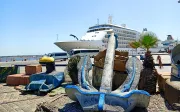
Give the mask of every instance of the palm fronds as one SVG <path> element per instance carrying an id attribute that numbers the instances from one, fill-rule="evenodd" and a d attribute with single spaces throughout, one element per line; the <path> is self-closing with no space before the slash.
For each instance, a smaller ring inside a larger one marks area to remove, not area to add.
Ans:
<path id="1" fill-rule="evenodd" d="M 151 32 L 144 32 L 146 33 L 142 33 L 139 40 L 141 44 L 141 47 L 146 48 L 147 51 L 151 48 L 156 46 L 158 41 L 158 39 L 155 33 Z"/>
<path id="2" fill-rule="evenodd" d="M 140 42 L 136 41 L 133 41 L 129 43 L 130 46 L 135 49 L 139 48 L 141 46 Z"/>
<path id="3" fill-rule="evenodd" d="M 145 48 L 148 52 L 150 48 L 155 47 L 158 43 L 159 40 L 158 39 L 155 33 L 151 32 L 144 32 L 146 33 L 142 33 L 140 36 L 140 37 L 139 41 L 133 41 L 129 43 L 130 46 L 135 49 L 140 48 L 138 47 Z"/>

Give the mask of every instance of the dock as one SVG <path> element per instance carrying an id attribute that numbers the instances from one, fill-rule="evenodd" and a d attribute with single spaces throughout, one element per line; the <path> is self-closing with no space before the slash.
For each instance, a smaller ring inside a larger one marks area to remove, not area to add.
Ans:
<path id="1" fill-rule="evenodd" d="M 50 96 L 52 95 L 47 94 L 42 96 L 39 96 L 35 94 L 30 93 L 28 94 L 20 94 L 22 93 L 18 91 L 19 86 L 6 86 L 6 84 L 4 83 L 0 83 L 0 97 L 2 98 L 0 101 L 0 112 L 34 112 L 36 109 L 37 105 L 44 102 L 52 102 L 53 105 L 59 108 L 60 112 L 62 111 L 65 112 L 70 112 L 73 110 L 80 112 L 83 112 L 82 109 L 79 104 L 76 103 L 69 99 L 66 95 L 64 91 L 64 88 L 61 87 L 56 88 L 58 89 L 60 88 L 62 91 L 56 95 Z M 164 98 L 163 94 L 156 94 L 151 96 L 149 105 L 147 109 L 148 112 L 175 112 L 170 105 L 168 105 L 164 99 Z M 19 65 L 20 69 L 20 73 L 25 73 L 25 66 L 23 65 L 34 64 L 39 64 L 39 62 L 37 61 L 16 61 L 12 62 L 0 62 L 0 66 L 4 66 Z M 67 63 L 68 65 L 68 60 L 64 61 L 59 61 L 55 62 L 57 71 L 62 72 L 65 70 Z M 171 69 L 171 67 L 169 66 L 163 66 L 163 68 L 161 70 L 157 65 L 156 67 L 158 72 L 162 73 L 170 73 Z M 168 55 L 163 55 L 162 58 L 162 62 L 166 64 L 171 64 L 170 61 L 170 56 Z M 153 55 L 155 63 L 158 65 L 157 60 L 156 62 L 157 55 Z M 42 72 L 44 72 L 46 71 L 45 66 L 42 66 Z M 92 71 L 90 71 L 90 74 L 92 74 Z M 139 110 L 136 111 L 139 112 Z M 66 78 L 67 80 L 67 75 Z"/>

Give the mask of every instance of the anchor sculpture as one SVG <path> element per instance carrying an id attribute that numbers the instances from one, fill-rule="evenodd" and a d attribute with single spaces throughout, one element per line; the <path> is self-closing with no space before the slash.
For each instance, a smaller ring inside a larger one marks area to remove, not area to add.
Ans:
<path id="1" fill-rule="evenodd" d="M 92 68 L 92 64 L 89 57 L 87 56 L 81 59 L 81 60 L 78 65 L 78 71 L 79 69 L 78 77 L 79 85 L 70 85 L 66 86 L 65 91 L 69 98 L 75 101 L 78 101 L 82 107 L 84 111 L 125 111 L 127 112 L 132 110 L 135 106 L 140 107 L 146 108 L 149 105 L 150 95 L 148 92 L 141 90 L 136 90 L 137 85 L 139 80 L 140 72 L 142 68 L 142 65 L 139 59 L 134 56 L 128 59 L 127 63 L 126 64 L 126 68 L 128 75 L 126 79 L 122 85 L 117 89 L 114 91 L 112 91 L 112 86 L 113 70 L 114 62 L 115 48 L 117 48 L 117 37 L 112 31 L 109 37 L 107 50 L 105 60 L 103 72 L 101 86 L 99 90 L 95 89 L 92 85 L 92 80 L 89 76 L 88 71 Z"/>

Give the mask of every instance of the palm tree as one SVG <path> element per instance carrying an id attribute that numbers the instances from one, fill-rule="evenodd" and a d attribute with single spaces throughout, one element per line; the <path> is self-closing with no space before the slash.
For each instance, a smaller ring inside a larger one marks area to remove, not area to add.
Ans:
<path id="1" fill-rule="evenodd" d="M 155 67 L 154 61 L 152 60 L 154 60 L 151 54 L 150 48 L 155 47 L 157 45 L 158 39 L 156 35 L 152 32 L 145 32 L 140 35 L 139 44 L 136 45 L 140 45 L 142 48 L 146 49 L 145 58 L 143 62 L 143 68 L 140 75 L 140 81 L 139 79 L 138 89 L 144 90 L 150 93 L 155 93 L 156 91 L 157 77 L 157 73 Z M 139 47 L 135 45 L 137 44 L 135 43 L 137 42 L 132 42 L 131 45 L 131 47 Z"/>
<path id="2" fill-rule="evenodd" d="M 138 88 L 139 89 L 145 90 L 150 93 L 154 93 L 156 92 L 157 76 L 157 72 L 155 68 L 155 65 L 153 60 L 154 60 L 151 54 L 151 51 L 149 49 L 156 46 L 158 41 L 158 39 L 156 35 L 154 33 L 150 32 L 146 32 L 142 34 L 141 33 L 140 39 L 141 47 L 146 49 L 145 58 L 143 64 L 143 68 L 140 75 L 140 79 L 139 83 Z"/>

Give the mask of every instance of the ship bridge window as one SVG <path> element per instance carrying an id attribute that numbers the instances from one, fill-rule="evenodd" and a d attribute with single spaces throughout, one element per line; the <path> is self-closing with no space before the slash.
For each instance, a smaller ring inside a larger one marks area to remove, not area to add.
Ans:
<path id="1" fill-rule="evenodd" d="M 109 30 L 109 28 L 99 28 L 101 29 L 97 29 L 86 31 L 88 32 L 92 32 L 104 30 Z"/>

